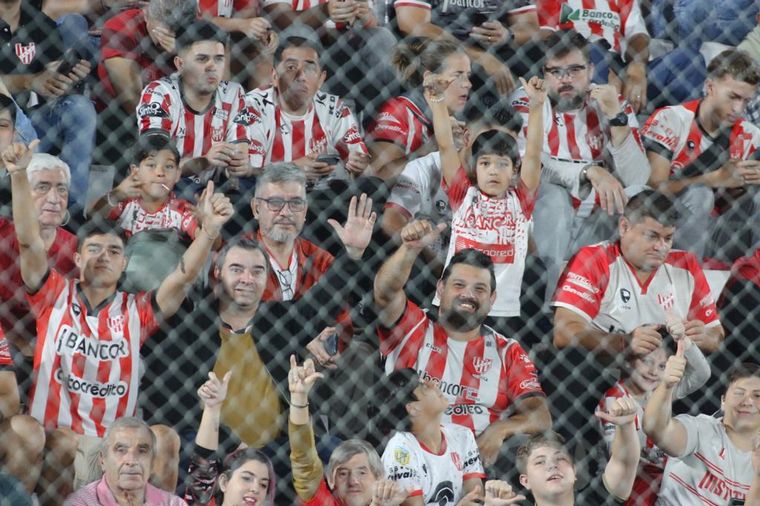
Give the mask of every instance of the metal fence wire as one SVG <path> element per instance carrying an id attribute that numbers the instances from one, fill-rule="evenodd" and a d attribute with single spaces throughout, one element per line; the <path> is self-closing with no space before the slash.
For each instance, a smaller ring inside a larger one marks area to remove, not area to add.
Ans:
<path id="1" fill-rule="evenodd" d="M 747 454 L 731 448 L 732 469 L 720 456 L 678 460 L 647 415 L 707 415 L 733 444 L 760 428 L 759 371 L 746 366 L 745 426 L 727 404 L 738 364 L 760 362 L 760 163 L 758 3 L 752 0 L 696 1 L 639 0 L 383 1 L 269 2 L 172 0 L 76 2 L 8 0 L 0 3 L 0 95 L 1 201 L 0 246 L 0 504 L 168 504 L 170 493 L 196 504 L 307 504 L 398 505 L 401 499 L 371 499 L 374 483 L 389 479 L 413 494 L 403 504 L 466 505 L 473 482 L 501 479 L 537 504 L 555 504 L 530 474 L 536 434 L 559 434 L 574 465 L 576 504 L 599 504 L 605 494 L 628 496 L 628 504 L 711 504 L 750 504 L 750 484 L 760 475 Z M 637 470 L 625 492 L 622 475 L 604 474 L 613 459 Z M 240 468 L 261 488 L 239 488 Z M 635 445 L 614 446 L 633 425 Z M 701 476 L 716 468 L 723 488 Z M 618 398 L 634 400 L 621 416 Z"/>

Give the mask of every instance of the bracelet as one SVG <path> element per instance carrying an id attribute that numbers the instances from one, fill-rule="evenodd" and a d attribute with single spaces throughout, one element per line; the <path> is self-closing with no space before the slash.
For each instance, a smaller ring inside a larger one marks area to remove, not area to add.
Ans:
<path id="1" fill-rule="evenodd" d="M 218 232 L 216 236 L 212 236 L 204 227 L 201 227 L 201 229 L 207 236 L 212 242 L 217 240 L 216 239 L 220 236 L 219 235 Z"/>
<path id="2" fill-rule="evenodd" d="M 444 101 L 445 100 L 445 96 L 442 95 L 441 97 L 437 99 L 429 98 L 428 99 L 429 102 L 434 103 L 440 103 Z"/>
<path id="3" fill-rule="evenodd" d="M 112 194 L 114 190 L 111 190 L 106 193 L 106 197 L 107 203 L 110 207 L 116 207 L 118 206 L 118 202 L 116 203 L 113 202 L 112 198 Z"/>
<path id="4" fill-rule="evenodd" d="M 300 408 L 302 409 L 310 407 L 308 401 L 307 403 L 303 405 L 299 405 L 291 403 L 290 406 L 294 408 Z"/>

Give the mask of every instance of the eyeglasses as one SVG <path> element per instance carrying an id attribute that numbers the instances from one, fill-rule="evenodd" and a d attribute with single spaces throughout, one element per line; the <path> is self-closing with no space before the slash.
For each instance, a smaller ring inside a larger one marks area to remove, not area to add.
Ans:
<path id="1" fill-rule="evenodd" d="M 545 74 L 548 74 L 557 79 L 560 79 L 566 76 L 573 78 L 577 78 L 581 73 L 587 69 L 587 65 L 581 65 L 577 64 L 575 65 L 570 65 L 566 67 L 544 67 Z"/>
<path id="2" fill-rule="evenodd" d="M 257 200 L 265 202 L 269 211 L 274 212 L 280 212 L 284 207 L 287 204 L 289 208 L 292 212 L 301 212 L 305 210 L 306 206 L 306 200 L 299 198 L 288 199 L 276 198 L 256 198 Z"/>
<path id="3" fill-rule="evenodd" d="M 283 271 L 275 270 L 277 276 L 280 284 L 283 298 L 283 300 L 291 300 L 294 294 L 293 285 L 293 276 L 290 270 Z"/>

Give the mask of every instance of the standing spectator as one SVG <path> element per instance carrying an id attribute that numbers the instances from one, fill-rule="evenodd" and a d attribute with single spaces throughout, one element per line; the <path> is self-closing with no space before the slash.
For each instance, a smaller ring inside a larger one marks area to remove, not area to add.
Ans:
<path id="1" fill-rule="evenodd" d="M 296 36 L 284 36 L 274 56 L 274 85 L 268 89 L 250 91 L 246 95 L 247 114 L 250 118 L 248 131 L 252 167 L 256 170 L 275 162 L 292 162 L 304 171 L 310 188 L 316 187 L 324 189 L 330 180 L 339 179 L 344 180 L 359 176 L 368 168 L 369 157 L 353 113 L 337 96 L 321 92 L 320 88 L 326 78 L 320 62 L 320 48 L 317 41 Z M 320 155 L 333 155 L 334 160 L 324 160 Z"/>
<path id="2" fill-rule="evenodd" d="M 534 213 L 535 242 L 538 255 L 546 266 L 548 287 L 554 287 L 564 261 L 580 247 L 608 238 L 614 226 L 609 216 L 622 212 L 626 201 L 649 178 L 649 168 L 638 135 L 636 114 L 611 85 L 591 85 L 593 67 L 589 59 L 589 44 L 579 33 L 570 31 L 553 33 L 546 40 L 546 58 L 543 71 L 549 99 L 545 104 L 542 178 Z M 530 99 L 522 89 L 513 96 L 512 106 L 527 120 Z M 520 138 L 522 152 L 525 135 Z"/>
<path id="3" fill-rule="evenodd" d="M 176 42 L 177 56 L 174 60 L 179 72 L 148 84 L 143 91 L 137 110 L 137 124 L 141 134 L 159 133 L 168 136 L 176 143 L 181 156 L 180 167 L 184 179 L 180 181 L 179 195 L 190 198 L 210 179 L 245 178 L 253 175 L 249 162 L 246 130 L 251 116 L 244 112 L 243 90 L 239 84 L 221 80 L 225 62 L 226 33 L 208 21 L 199 21 L 187 26 Z"/>
<path id="4" fill-rule="evenodd" d="M 648 119 L 641 131 L 652 170 L 648 185 L 672 195 L 689 211 L 679 223 L 676 246 L 693 252 L 698 258 L 709 257 L 731 262 L 760 244 L 760 232 L 756 225 L 760 217 L 760 161 L 756 160 L 760 143 L 760 128 L 741 118 L 747 105 L 755 95 L 760 81 L 760 71 L 754 61 L 745 53 L 732 49 L 722 53 L 709 64 L 704 98 L 658 110 Z M 714 215 L 716 205 L 719 213 L 718 220 Z"/>
<path id="5" fill-rule="evenodd" d="M 90 64 L 86 60 L 64 61 L 63 45 L 53 21 L 28 2 L 16 0 L 3 3 L 0 7 L 0 23 L 9 35 L 0 57 L 0 77 L 29 117 L 41 140 L 40 148 L 44 153 L 59 149 L 61 157 L 71 168 L 72 173 L 70 199 L 83 208 L 85 204 L 89 173 L 95 138 L 95 111 L 89 99 L 82 95 L 73 92 L 73 86 L 90 74 Z"/>
<path id="6" fill-rule="evenodd" d="M 105 434 L 99 454 L 99 464 L 103 473 L 100 479 L 84 486 L 66 499 L 63 506 L 87 506 L 111 504 L 152 504 L 166 506 L 188 506 L 182 499 L 149 483 L 153 463 L 156 459 L 158 445 L 155 434 L 144 421 L 133 417 L 122 417 L 115 420 Z"/>
<path id="7" fill-rule="evenodd" d="M 668 360 L 663 380 L 650 398 L 645 409 L 644 424 L 645 433 L 668 455 L 662 485 L 657 502 L 657 506 L 670 506 L 702 503 L 706 501 L 716 505 L 729 505 L 745 499 L 756 474 L 752 464 L 754 441 L 760 429 L 760 366 L 752 363 L 739 364 L 732 368 L 721 404 L 723 416 L 718 418 L 703 414 L 697 416 L 687 415 L 672 416 L 672 403 L 676 387 L 683 377 L 686 359 L 678 354 Z"/>
<path id="8" fill-rule="evenodd" d="M 603 473 L 577 494 L 574 488 L 577 477 L 576 466 L 560 435 L 537 434 L 516 451 L 516 466 L 520 473 L 520 483 L 532 493 L 536 506 L 547 506 L 600 505 L 625 503 L 631 492 L 638 464 L 640 448 L 634 425 L 636 403 L 632 399 L 622 398 L 616 400 L 608 411 L 597 411 L 596 416 L 605 422 L 615 425 L 615 433 L 608 462 L 605 464 Z"/>
<path id="9" fill-rule="evenodd" d="M 435 227 L 427 221 L 414 221 L 402 230 L 400 247 L 381 267 L 375 279 L 374 299 L 379 311 L 380 352 L 385 358 L 386 375 L 397 369 L 410 368 L 420 371 L 422 380 L 430 379 L 441 385 L 450 405 L 444 412 L 443 421 L 465 426 L 476 434 L 483 464 L 490 465 L 495 461 L 504 441 L 518 434 L 529 434 L 546 430 L 551 426 L 551 419 L 538 378 L 535 366 L 517 341 L 503 336 L 482 324 L 496 300 L 496 282 L 493 263 L 488 256 L 471 249 L 462 250 L 453 257 L 437 286 L 437 293 L 441 301 L 436 322 L 415 304 L 407 299 L 404 288 L 415 260 L 423 248 L 434 241 L 442 226 Z"/>
<path id="10" fill-rule="evenodd" d="M 454 79 L 456 83 L 448 88 L 445 103 L 451 115 L 461 112 L 467 102 L 471 85 L 469 78 L 471 61 L 460 45 L 451 41 L 432 41 L 422 38 L 414 38 L 399 43 L 392 56 L 394 65 L 402 76 L 408 93 L 390 99 L 382 105 L 367 129 L 368 146 L 373 162 L 373 174 L 387 181 L 393 181 L 412 157 L 419 157 L 434 151 L 434 147 L 431 114 L 424 99 L 422 87 L 424 73 L 429 72 L 448 80 Z"/>
<path id="11" fill-rule="evenodd" d="M 168 318 L 176 312 L 185 296 L 185 290 L 199 273 L 222 226 L 231 217 L 231 205 L 225 197 L 213 193 L 213 183 L 209 184 L 198 204 L 202 229 L 186 252 L 176 270 L 165 279 L 155 293 L 128 294 L 117 290 L 117 283 L 128 262 L 124 254 L 124 238 L 114 229 L 95 222 L 82 227 L 75 261 L 80 272 L 79 280 L 67 278 L 50 268 L 32 204 L 31 191 L 26 172 L 31 156 L 31 148 L 16 143 L 4 151 L 2 157 L 11 175 L 14 218 L 20 245 L 21 271 L 31 308 L 37 319 L 37 339 L 35 351 L 34 378 L 29 404 L 30 414 L 55 435 L 47 442 L 69 448 L 69 452 L 49 451 L 50 464 L 45 475 L 51 482 L 63 474 L 65 483 L 67 474 L 60 471 L 70 467 L 73 456 L 70 452 L 80 444 L 84 458 L 100 441 L 108 427 L 119 417 L 132 415 L 136 410 L 140 347 L 158 327 L 159 318 Z M 176 487 L 176 470 L 167 465 L 164 487 Z M 161 458 L 172 460 L 177 446 Z M 81 479 L 87 471 L 78 466 L 77 477 Z M 102 368 L 109 373 L 104 377 L 98 375 Z"/>

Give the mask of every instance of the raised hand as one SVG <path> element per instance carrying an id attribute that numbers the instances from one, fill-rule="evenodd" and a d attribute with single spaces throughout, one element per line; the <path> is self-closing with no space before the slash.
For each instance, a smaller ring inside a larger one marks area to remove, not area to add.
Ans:
<path id="1" fill-rule="evenodd" d="M 705 342 L 708 338 L 706 327 L 704 323 L 700 320 L 687 320 L 684 324 L 684 330 L 685 336 L 699 346 L 701 344 Z"/>
<path id="2" fill-rule="evenodd" d="M 636 416 L 638 405 L 637 401 L 631 397 L 623 397 L 617 398 L 607 412 L 599 410 L 594 414 L 604 422 L 611 423 L 617 426 L 628 424 L 633 422 Z"/>
<path id="3" fill-rule="evenodd" d="M 139 177 L 136 169 L 131 171 L 130 175 L 127 177 L 118 185 L 112 190 L 111 195 L 116 202 L 120 202 L 126 200 L 140 198 L 142 195 L 142 188 L 143 184 Z"/>
<path id="4" fill-rule="evenodd" d="M 372 500 L 369 506 L 400 506 L 409 495 L 409 491 L 400 486 L 397 482 L 386 480 L 378 480 L 373 487 L 373 491 Z"/>
<path id="5" fill-rule="evenodd" d="M 445 99 L 445 93 L 449 86 L 453 83 L 454 79 L 448 79 L 442 76 L 431 73 L 425 77 L 423 84 L 423 93 L 425 98 L 429 105 L 438 104 L 442 103 Z"/>
<path id="6" fill-rule="evenodd" d="M 224 224 L 232 217 L 234 210 L 229 198 L 220 193 L 214 193 L 214 183 L 209 181 L 206 187 L 198 200 L 196 207 L 196 212 L 202 225 L 202 229 L 212 238 L 216 237 Z"/>
<path id="7" fill-rule="evenodd" d="M 677 349 L 676 354 L 668 358 L 663 378 L 663 382 L 667 388 L 672 388 L 680 382 L 683 377 L 686 367 L 687 361 L 684 355 L 686 347 L 685 339 L 677 342 Z"/>
<path id="8" fill-rule="evenodd" d="M 346 223 L 342 227 L 335 219 L 329 219 L 328 223 L 333 228 L 346 249 L 348 256 L 356 261 L 361 258 L 371 239 L 373 228 L 377 217 L 375 212 L 372 211 L 372 199 L 363 193 L 359 198 L 353 196 L 350 201 Z"/>
<path id="9" fill-rule="evenodd" d="M 514 504 L 527 499 L 524 495 L 518 495 L 507 482 L 500 480 L 488 480 L 485 484 L 485 506 L 504 506 Z"/>
<path id="10" fill-rule="evenodd" d="M 323 374 L 316 372 L 313 360 L 309 359 L 305 360 L 302 366 L 298 366 L 295 355 L 290 355 L 290 370 L 288 374 L 288 385 L 291 396 L 298 395 L 306 397 L 317 380 L 323 378 Z"/>
<path id="11" fill-rule="evenodd" d="M 660 345 L 662 341 L 662 337 L 658 331 L 658 327 L 654 325 L 642 325 L 635 328 L 631 335 L 630 349 L 633 353 L 640 356 L 645 355 L 657 349 Z"/>
<path id="12" fill-rule="evenodd" d="M 618 115 L 622 110 L 617 89 L 613 86 L 609 84 L 604 84 L 602 85 L 592 85 L 589 93 L 589 97 L 597 102 L 604 115 L 609 119 L 611 119 Z"/>
<path id="13" fill-rule="evenodd" d="M 319 335 L 306 345 L 306 348 L 320 365 L 325 368 L 332 369 L 336 369 L 337 367 L 336 361 L 339 355 L 340 354 L 330 355 L 326 348 L 326 342 L 336 333 L 336 328 L 332 327 L 326 327 Z"/>
<path id="14" fill-rule="evenodd" d="M 406 225 L 401 231 L 400 236 L 404 246 L 411 249 L 420 250 L 434 243 L 446 227 L 446 223 L 440 223 L 436 225 L 427 220 L 414 220 Z"/>
<path id="15" fill-rule="evenodd" d="M 14 143 L 7 147 L 2 153 L 2 159 L 5 167 L 11 175 L 25 171 L 31 160 L 33 154 L 40 141 L 37 138 L 28 145 L 21 143 Z"/>
<path id="16" fill-rule="evenodd" d="M 534 75 L 527 81 L 521 77 L 519 78 L 524 90 L 529 97 L 531 106 L 535 105 L 540 106 L 544 104 L 547 96 L 547 92 L 543 80 Z"/>
<path id="17" fill-rule="evenodd" d="M 213 408 L 221 405 L 225 400 L 229 383 L 233 371 L 228 371 L 220 381 L 214 372 L 208 372 L 208 379 L 202 386 L 198 388 L 197 393 L 205 408 Z"/>
<path id="18" fill-rule="evenodd" d="M 677 315 L 670 311 L 666 311 L 666 327 L 669 334 L 677 341 L 685 337 L 686 337 L 685 328 L 685 324 L 683 320 Z"/>

